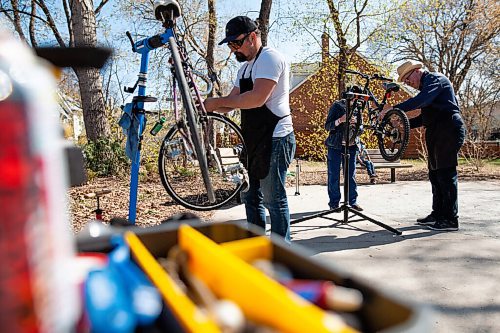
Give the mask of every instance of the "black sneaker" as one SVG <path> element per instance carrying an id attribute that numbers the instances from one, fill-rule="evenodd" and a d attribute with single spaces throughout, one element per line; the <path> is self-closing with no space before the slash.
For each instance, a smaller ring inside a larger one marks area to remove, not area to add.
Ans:
<path id="1" fill-rule="evenodd" d="M 357 211 L 363 211 L 363 208 L 359 205 L 357 203 L 352 205 L 351 204 L 351 208 L 352 208 Z"/>
<path id="2" fill-rule="evenodd" d="M 437 221 L 437 220 L 434 215 L 430 214 L 429 215 L 423 218 L 420 218 L 416 220 L 417 222 L 417 224 L 424 225 L 434 225 Z"/>
<path id="3" fill-rule="evenodd" d="M 458 226 L 458 222 L 456 221 L 443 220 L 439 220 L 432 225 L 427 226 L 429 229 L 439 231 L 456 231 L 459 229 Z"/>

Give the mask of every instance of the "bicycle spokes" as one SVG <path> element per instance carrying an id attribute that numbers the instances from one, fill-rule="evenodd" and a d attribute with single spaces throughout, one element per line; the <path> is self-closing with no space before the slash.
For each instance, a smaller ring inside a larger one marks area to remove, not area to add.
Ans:
<path id="1" fill-rule="evenodd" d="M 404 152 L 408 144 L 410 128 L 409 125 L 409 121 L 404 112 L 398 109 L 391 109 L 384 117 L 377 133 L 379 148 L 383 157 L 389 161 L 394 161 L 400 158 Z"/>
<path id="2" fill-rule="evenodd" d="M 188 208 L 198 210 L 208 210 L 217 208 L 230 201 L 244 188 L 246 181 L 246 172 L 244 166 L 245 158 L 238 154 L 237 146 L 242 146 L 241 150 L 245 150 L 242 136 L 237 126 L 224 116 L 209 113 L 203 130 L 204 136 L 204 148 L 207 164 L 207 169 L 215 198 L 214 202 L 210 200 L 204 185 L 204 180 L 199 163 L 189 148 L 188 141 L 183 137 L 181 129 L 177 126 L 173 127 L 164 139 L 159 158 L 159 169 L 162 182 L 166 190 L 174 200 Z"/>

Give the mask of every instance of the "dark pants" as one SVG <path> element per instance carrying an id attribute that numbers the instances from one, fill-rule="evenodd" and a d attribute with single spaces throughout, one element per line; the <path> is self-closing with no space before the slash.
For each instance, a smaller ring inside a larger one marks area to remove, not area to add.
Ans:
<path id="1" fill-rule="evenodd" d="M 433 210 L 432 214 L 438 219 L 445 219 L 451 221 L 458 221 L 458 177 L 456 167 L 433 170 L 429 170 L 429 178 L 431 183 L 433 196 L 432 209 Z"/>
<path id="2" fill-rule="evenodd" d="M 460 149 L 464 142 L 465 136 L 465 127 L 462 125 L 456 125 L 451 121 L 438 128 L 427 129 L 426 134 L 426 142 L 429 154 L 429 179 L 431 183 L 433 196 L 432 213 L 437 219 L 444 219 L 452 221 L 458 221 L 458 193 L 457 156 Z"/>

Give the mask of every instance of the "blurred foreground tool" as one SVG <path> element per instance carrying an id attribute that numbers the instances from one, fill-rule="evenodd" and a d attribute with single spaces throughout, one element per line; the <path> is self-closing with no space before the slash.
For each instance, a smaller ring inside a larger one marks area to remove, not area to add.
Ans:
<path id="1" fill-rule="evenodd" d="M 54 47 L 41 47 L 35 49 L 36 54 L 40 57 L 47 60 L 56 67 L 89 67 L 102 68 L 112 53 L 111 49 L 105 48 L 81 47 L 64 48 Z"/>
<path id="2" fill-rule="evenodd" d="M 0 30 L 0 210 L 2 214 L 0 225 L 0 325 L 2 332 L 17 332 L 65 333 L 74 331 L 81 314 L 81 299 L 73 267 L 75 259 L 75 246 L 69 225 L 66 197 L 68 168 L 55 94 L 57 87 L 52 66 L 34 55 L 33 51 L 14 37 L 8 32 Z M 64 54 L 56 65 L 77 67 L 102 65 L 107 57 L 102 55 L 92 56 L 79 50 L 51 51 L 46 50 L 46 55 Z M 77 166 L 83 171 L 82 159 Z M 78 63 L 74 61 L 73 57 L 78 57 Z M 70 51 L 74 56 L 67 56 Z"/>

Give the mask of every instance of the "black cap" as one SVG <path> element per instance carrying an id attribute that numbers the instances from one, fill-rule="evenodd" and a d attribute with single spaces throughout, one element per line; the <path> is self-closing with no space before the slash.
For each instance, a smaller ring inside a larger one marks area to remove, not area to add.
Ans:
<path id="1" fill-rule="evenodd" d="M 230 20 L 226 25 L 225 33 L 226 37 L 218 44 L 220 45 L 235 40 L 239 35 L 248 33 L 254 31 L 258 28 L 256 22 L 246 16 L 237 16 Z"/>

